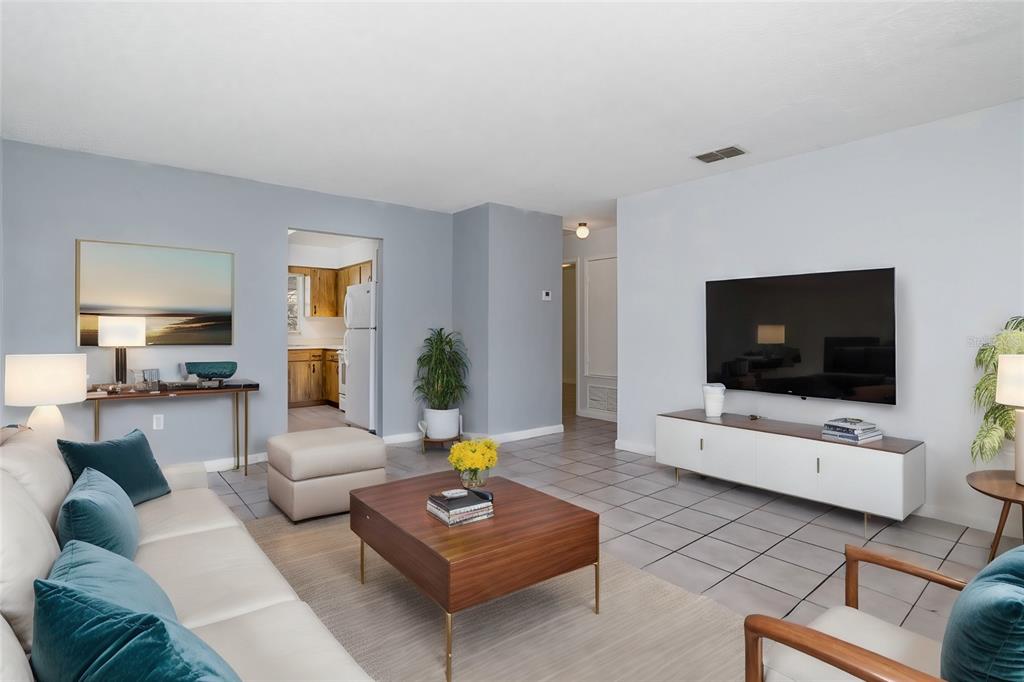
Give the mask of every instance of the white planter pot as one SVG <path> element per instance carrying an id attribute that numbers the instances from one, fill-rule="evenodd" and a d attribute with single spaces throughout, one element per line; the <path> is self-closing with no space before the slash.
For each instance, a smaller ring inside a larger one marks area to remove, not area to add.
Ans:
<path id="1" fill-rule="evenodd" d="M 443 410 L 437 410 L 426 408 L 424 411 L 424 418 L 426 425 L 426 434 L 429 439 L 449 439 L 457 437 L 460 431 L 460 412 L 458 408 Z"/>

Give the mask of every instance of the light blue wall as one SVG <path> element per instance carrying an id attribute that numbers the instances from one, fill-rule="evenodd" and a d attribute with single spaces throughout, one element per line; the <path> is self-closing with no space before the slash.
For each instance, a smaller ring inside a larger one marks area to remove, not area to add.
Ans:
<path id="1" fill-rule="evenodd" d="M 382 239 L 383 434 L 415 433 L 420 411 L 412 390 L 416 355 L 428 328 L 452 325 L 452 215 L 265 184 L 240 179 L 5 141 L 3 145 L 3 321 L 1 340 L 4 353 L 77 352 L 75 333 L 75 238 L 101 239 L 235 252 L 235 343 L 229 347 L 176 347 L 129 349 L 129 367 L 159 367 L 166 373 L 184 360 L 219 359 L 239 361 L 239 375 L 259 380 L 263 388 L 252 400 L 252 452 L 263 451 L 266 437 L 286 430 L 286 374 L 285 281 L 288 227 Z M 172 400 L 110 406 L 104 413 L 103 436 L 116 436 L 138 426 L 148 434 L 161 462 L 216 459 L 231 454 L 229 400 L 209 398 L 178 402 Z M 114 369 L 111 349 L 87 349 L 91 382 L 110 380 Z M 72 437 L 91 438 L 91 414 L 85 405 L 62 408 Z M 166 414 L 166 430 L 151 431 L 154 412 Z M 6 420 L 25 420 L 28 409 L 6 408 Z"/>
<path id="2" fill-rule="evenodd" d="M 561 384 L 562 218 L 558 216 L 496 204 L 488 204 L 490 214 L 489 341 L 489 433 L 499 434 L 561 424 Z M 551 301 L 541 301 L 541 290 L 551 290 Z"/>
<path id="3" fill-rule="evenodd" d="M 462 406 L 463 430 L 470 433 L 488 433 L 488 347 L 489 209 L 486 204 L 453 214 L 454 245 L 452 306 L 454 328 L 462 333 L 470 358 L 469 393 Z"/>

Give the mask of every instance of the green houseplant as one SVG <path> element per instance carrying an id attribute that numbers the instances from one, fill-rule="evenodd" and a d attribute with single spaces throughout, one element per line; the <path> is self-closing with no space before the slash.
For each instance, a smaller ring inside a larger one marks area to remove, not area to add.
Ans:
<path id="1" fill-rule="evenodd" d="M 973 398 L 974 406 L 984 413 L 981 424 L 971 446 L 972 461 L 989 461 L 998 455 L 1006 439 L 1015 440 L 1015 417 L 1014 408 L 995 403 L 998 356 L 1006 354 L 1024 354 L 1024 316 L 1014 316 L 1007 321 L 1003 330 L 996 334 L 990 343 L 983 344 L 976 353 L 975 366 L 984 372 L 974 388 Z"/>
<path id="2" fill-rule="evenodd" d="M 439 328 L 433 328 L 423 342 L 423 348 L 417 360 L 417 376 L 415 391 L 425 404 L 423 429 L 427 437 L 433 439 L 450 439 L 460 434 L 459 405 L 469 390 L 466 382 L 469 366 L 467 351 L 460 333 Z"/>

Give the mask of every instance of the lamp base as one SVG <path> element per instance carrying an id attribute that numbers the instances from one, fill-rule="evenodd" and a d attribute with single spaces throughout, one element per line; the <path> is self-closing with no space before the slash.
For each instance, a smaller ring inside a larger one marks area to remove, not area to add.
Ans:
<path id="1" fill-rule="evenodd" d="M 1024 409 L 1016 409 L 1015 414 L 1015 480 L 1017 484 L 1024 485 Z"/>
<path id="2" fill-rule="evenodd" d="M 64 435 L 65 428 L 64 419 L 59 409 L 56 405 L 36 406 L 29 417 L 26 425 L 34 431 L 56 438 Z"/>
<path id="3" fill-rule="evenodd" d="M 115 382 L 119 384 L 125 384 L 127 379 L 126 347 L 115 347 Z"/>

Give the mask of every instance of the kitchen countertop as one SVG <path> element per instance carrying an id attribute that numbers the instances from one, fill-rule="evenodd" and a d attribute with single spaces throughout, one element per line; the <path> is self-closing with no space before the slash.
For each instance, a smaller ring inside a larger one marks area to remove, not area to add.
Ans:
<path id="1" fill-rule="evenodd" d="M 297 344 L 293 345 L 289 344 L 288 347 L 289 350 L 310 350 L 314 349 L 335 350 L 344 350 L 345 346 L 341 344 Z"/>

